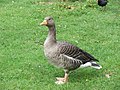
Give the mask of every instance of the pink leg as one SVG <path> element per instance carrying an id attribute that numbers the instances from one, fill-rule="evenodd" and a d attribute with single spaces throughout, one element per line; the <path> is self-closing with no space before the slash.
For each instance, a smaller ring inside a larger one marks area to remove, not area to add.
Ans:
<path id="1" fill-rule="evenodd" d="M 63 84 L 67 82 L 68 82 L 68 73 L 65 72 L 65 74 L 63 78 L 58 78 L 60 77 L 55 78 L 58 80 L 54 83 L 59 84 Z"/>

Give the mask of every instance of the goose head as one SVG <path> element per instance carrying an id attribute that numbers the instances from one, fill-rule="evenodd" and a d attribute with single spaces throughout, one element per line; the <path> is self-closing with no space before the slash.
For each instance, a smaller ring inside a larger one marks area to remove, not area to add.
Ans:
<path id="1" fill-rule="evenodd" d="M 52 17 L 48 16 L 49 17 L 45 17 L 44 21 L 41 23 L 39 24 L 41 25 L 49 27 L 53 27 L 55 25 L 54 21 Z"/>

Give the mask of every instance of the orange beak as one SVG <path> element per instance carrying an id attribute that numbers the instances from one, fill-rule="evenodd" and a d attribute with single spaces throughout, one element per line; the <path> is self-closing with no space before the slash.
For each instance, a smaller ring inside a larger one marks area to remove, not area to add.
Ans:
<path id="1" fill-rule="evenodd" d="M 45 20 L 41 23 L 39 24 L 41 25 L 47 25 L 47 20 Z"/>

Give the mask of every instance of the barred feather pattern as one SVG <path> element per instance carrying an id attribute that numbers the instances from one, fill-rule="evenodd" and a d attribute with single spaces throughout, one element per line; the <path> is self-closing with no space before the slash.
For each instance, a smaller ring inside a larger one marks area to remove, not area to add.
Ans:
<path id="1" fill-rule="evenodd" d="M 64 63 L 61 65 L 66 69 L 73 70 L 79 67 L 80 67 L 81 64 L 85 64 L 87 62 L 93 61 L 97 61 L 95 58 L 86 52 L 85 52 L 77 47 L 73 45 L 66 42 L 57 42 L 58 50 L 57 52 L 61 53 L 60 54 L 59 58 L 63 61 L 60 62 Z"/>
<path id="2" fill-rule="evenodd" d="M 79 68 L 82 63 L 80 60 L 76 59 L 73 58 L 63 54 L 60 55 L 62 62 L 63 60 L 63 65 L 64 69 L 71 70 L 75 70 L 73 69 Z"/>
<path id="3" fill-rule="evenodd" d="M 59 42 L 57 43 L 59 47 L 58 47 L 61 54 L 64 54 L 68 56 L 72 57 L 76 59 L 78 59 L 82 61 L 84 63 L 88 62 L 92 60 L 95 61 L 99 61 L 93 57 L 93 56 L 88 53 L 73 45 L 66 42 Z"/>

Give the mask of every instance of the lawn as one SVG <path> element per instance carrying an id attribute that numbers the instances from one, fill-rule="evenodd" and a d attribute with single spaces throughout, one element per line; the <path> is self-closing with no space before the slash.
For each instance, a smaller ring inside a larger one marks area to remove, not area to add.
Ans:
<path id="1" fill-rule="evenodd" d="M 119 0 L 110 0 L 105 11 L 104 11 L 96 4 L 96 0 L 94 0 L 91 2 L 87 2 L 84 0 L 80 0 L 83 2 L 42 2 L 39 0 L 0 0 L 0 90 L 119 90 L 120 88 L 120 4 Z M 78 69 L 70 73 L 69 82 L 63 85 L 57 85 L 53 82 L 55 82 L 55 77 L 59 76 L 63 76 L 64 74 L 63 70 L 55 67 L 48 63 L 47 59 L 44 55 L 43 48 L 43 44 L 48 32 L 46 27 L 43 27 L 39 25 L 43 20 L 47 16 L 52 16 L 55 20 L 57 31 L 57 40 L 64 40 L 76 45 L 82 49 L 90 53 L 97 58 L 100 62 L 99 63 L 104 67 L 100 70 L 96 70 L 91 68 Z"/>

